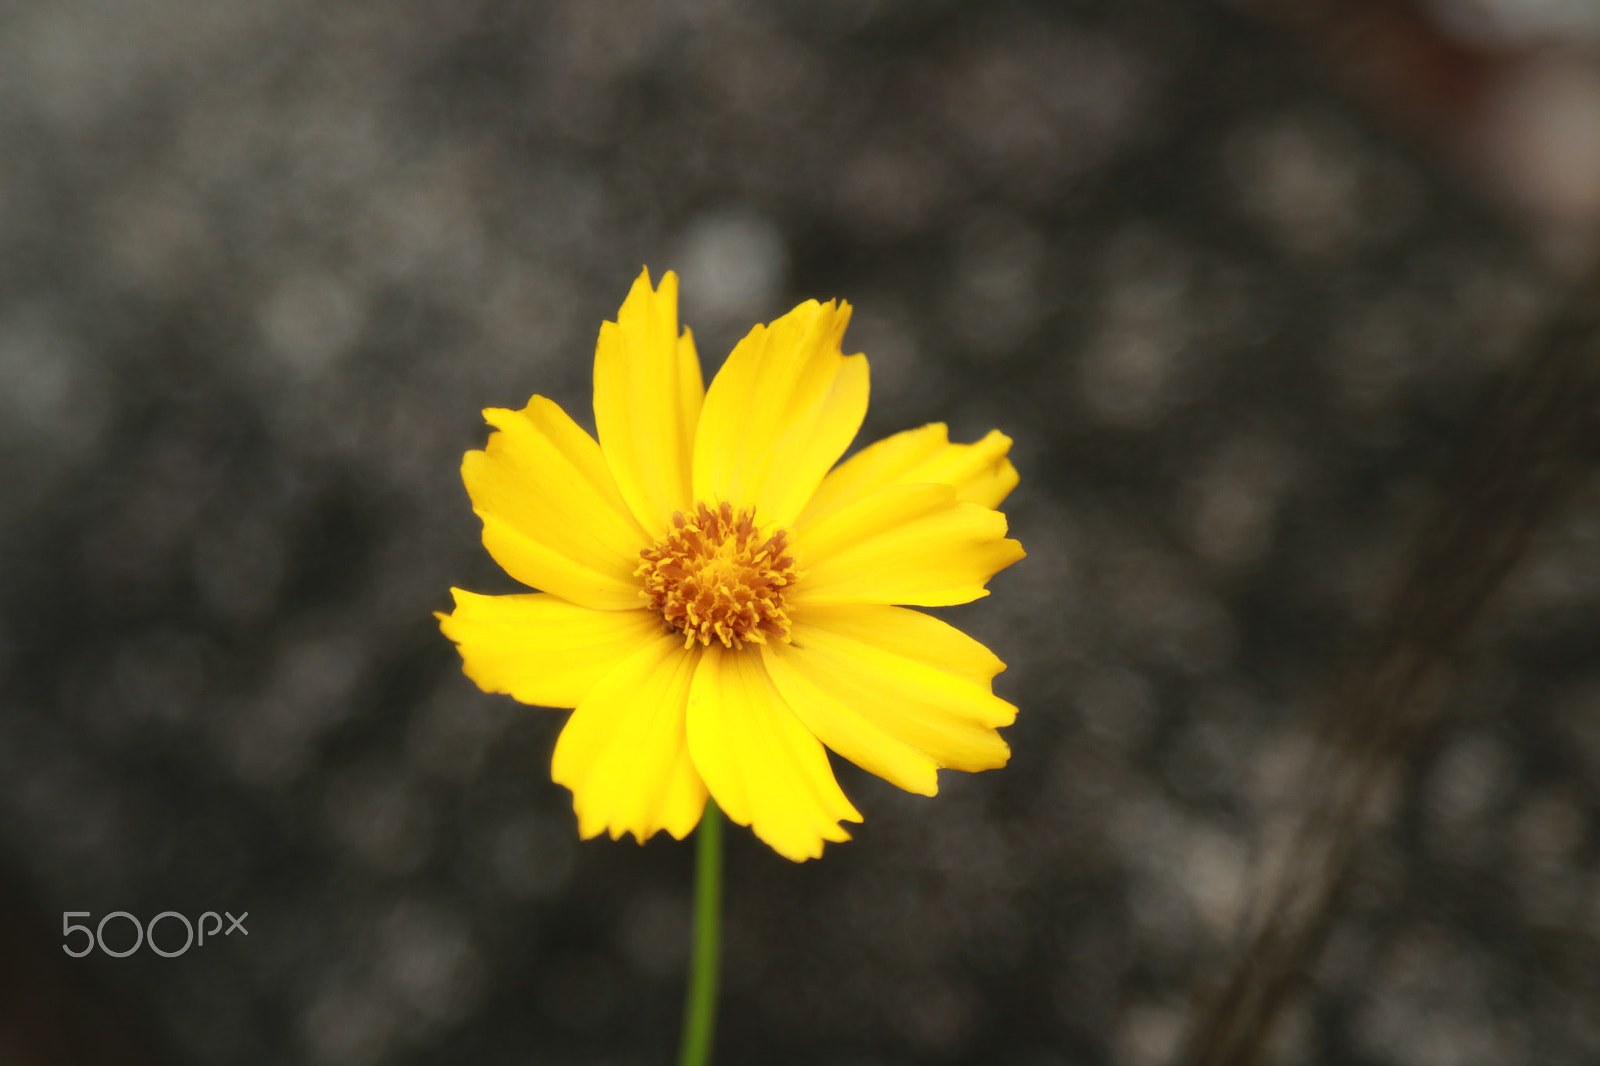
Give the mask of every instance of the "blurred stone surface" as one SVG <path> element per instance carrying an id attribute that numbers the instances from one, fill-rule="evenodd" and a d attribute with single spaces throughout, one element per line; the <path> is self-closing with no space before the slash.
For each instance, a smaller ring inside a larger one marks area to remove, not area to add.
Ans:
<path id="1" fill-rule="evenodd" d="M 561 714 L 478 693 L 432 620 L 452 587 L 513 590 L 480 546 L 457 466 L 486 436 L 478 411 L 548 394 L 586 423 L 593 340 L 643 263 L 684 273 L 683 309 L 709 373 L 745 330 L 808 297 L 846 297 L 858 310 L 846 347 L 874 361 L 874 397 L 862 440 L 939 419 L 966 441 L 997 425 L 1012 436 L 1023 481 L 1006 510 L 1030 558 L 993 581 L 993 597 L 946 613 L 1010 663 L 997 688 L 1021 707 L 1007 770 L 944 777 L 936 800 L 906 795 L 845 765 L 839 775 L 867 821 L 819 862 L 796 866 L 731 833 L 723 1062 L 1161 1063 L 1177 1045 L 1195 994 L 1217 975 L 1269 820 L 1293 792 L 1309 724 L 1394 576 L 1395 561 L 1475 413 L 1563 295 L 1510 233 L 1390 133 L 1379 133 L 1284 41 L 1238 15 L 1189 0 L 1047 3 L 427 3 L 61 0 L 13 5 L 0 50 L 0 868 L 25 903 L 1 918 L 53 952 L 59 911 L 250 911 L 249 932 L 180 956 L 55 961 L 134 1002 L 170 1063 L 666 1062 L 678 1036 L 689 846 L 576 841 L 567 793 L 547 779 Z M 1539 537 L 1391 829 L 1375 840 L 1301 1012 L 1273 1045 L 1283 1062 L 1588 1062 L 1600 1054 L 1593 959 L 1600 939 L 1598 495 L 1591 490 Z"/>

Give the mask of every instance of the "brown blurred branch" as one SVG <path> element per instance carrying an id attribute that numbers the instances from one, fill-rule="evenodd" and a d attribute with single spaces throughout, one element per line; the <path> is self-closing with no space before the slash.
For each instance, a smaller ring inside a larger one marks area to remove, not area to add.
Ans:
<path id="1" fill-rule="evenodd" d="M 1261 869 L 1253 923 L 1245 930 L 1243 945 L 1210 1001 L 1202 1004 L 1180 1059 L 1186 1066 L 1250 1066 L 1259 1061 L 1274 1024 L 1321 947 L 1365 831 L 1386 807 L 1392 785 L 1413 760 L 1421 740 L 1443 717 L 1451 667 L 1492 597 L 1524 553 L 1532 534 L 1552 516 L 1572 486 L 1591 472 L 1600 453 L 1600 324 L 1587 298 L 1552 327 L 1480 420 L 1449 484 L 1420 531 L 1375 641 L 1349 665 L 1345 687 L 1329 706 L 1317 758 L 1301 793 L 1303 800 L 1268 868 Z"/>

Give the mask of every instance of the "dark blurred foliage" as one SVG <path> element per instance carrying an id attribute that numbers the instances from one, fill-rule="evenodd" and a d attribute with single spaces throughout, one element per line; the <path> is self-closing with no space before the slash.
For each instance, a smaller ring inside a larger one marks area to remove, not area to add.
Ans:
<path id="1" fill-rule="evenodd" d="M 0 873 L 0 1057 L 7 1063 L 663 1063 L 676 1045 L 686 950 L 690 846 L 576 841 L 568 794 L 547 778 L 562 715 L 478 692 L 432 621 L 452 587 L 513 590 L 483 550 L 458 474 L 460 454 L 486 437 L 478 410 L 548 394 L 586 423 L 593 338 L 643 263 L 683 274 L 683 311 L 711 371 L 740 333 L 808 297 L 843 296 L 857 307 L 846 349 L 870 356 L 875 395 L 862 440 L 938 419 L 967 441 L 996 425 L 1013 436 L 1024 482 L 1005 509 L 1030 554 L 979 603 L 946 613 L 1010 663 L 997 688 L 1021 707 L 1007 770 L 944 777 L 938 798 L 911 797 L 842 764 L 841 781 L 867 818 L 853 840 L 800 867 L 733 830 L 720 1062 L 1154 1066 L 1167 1060 L 1238 954 L 1236 931 L 1320 742 L 1317 727 L 1380 627 L 1463 445 L 1496 450 L 1475 426 L 1570 297 L 1505 225 L 1391 129 L 1373 125 L 1285 36 L 1195 0 L 765 4 L 60 0 L 10 6 L 0 56 Z M 1472 640 L 1450 645 L 1443 708 L 1396 760 L 1395 816 L 1355 842 L 1351 882 L 1312 952 L 1282 975 L 1300 994 L 1266 1048 L 1270 1061 L 1353 1064 L 1580 1063 L 1600 1056 L 1593 960 L 1599 947 L 1600 490 L 1578 476 Z M 60 912 L 249 911 L 248 930 L 171 958 L 56 955 Z"/>

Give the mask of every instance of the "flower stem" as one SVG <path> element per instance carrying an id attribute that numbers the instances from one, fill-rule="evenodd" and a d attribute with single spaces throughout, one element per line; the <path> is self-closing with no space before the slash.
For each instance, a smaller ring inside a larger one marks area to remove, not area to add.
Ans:
<path id="1" fill-rule="evenodd" d="M 679 1066 L 708 1066 L 713 1041 L 719 980 L 722 878 L 722 816 L 714 801 L 708 799 L 697 832 L 697 841 L 693 954 L 691 962 Z"/>

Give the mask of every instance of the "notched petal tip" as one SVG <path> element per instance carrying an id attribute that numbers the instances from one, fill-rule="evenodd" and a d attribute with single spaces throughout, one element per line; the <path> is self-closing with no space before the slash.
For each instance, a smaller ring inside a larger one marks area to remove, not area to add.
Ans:
<path id="1" fill-rule="evenodd" d="M 707 791 L 688 754 L 684 732 L 684 707 L 697 656 L 684 654 L 674 639 L 659 632 L 659 626 L 632 656 L 622 657 L 585 695 L 559 735 L 551 759 L 552 780 L 571 790 L 580 833 L 586 839 L 606 829 L 615 840 L 630 832 L 642 842 L 664 828 L 680 839 L 694 827 L 703 812 Z"/>
<path id="2" fill-rule="evenodd" d="M 948 485 L 960 501 L 996 510 L 1019 482 L 1019 473 L 1008 457 L 1012 439 L 995 429 L 976 442 L 965 444 L 949 442 L 947 425 L 935 422 L 887 437 L 862 449 L 829 472 L 802 512 L 798 524 L 802 528 L 813 527 L 841 510 L 881 490 L 899 485 L 938 484 Z"/>
<path id="3" fill-rule="evenodd" d="M 976 503 L 960 501 L 953 486 L 940 483 L 894 484 L 836 511 L 795 538 L 796 564 L 809 571 L 805 586 L 796 588 L 790 601 L 797 605 L 872 603 L 946 607 L 986 596 L 984 586 L 995 573 L 1022 558 L 1020 543 L 1005 538 L 1007 526 L 1004 514 Z"/>
<path id="4" fill-rule="evenodd" d="M 824 841 L 848 841 L 850 834 L 838 824 L 842 820 L 861 822 L 862 816 L 839 788 L 822 743 L 802 724 L 774 686 L 759 656 L 724 651 L 714 644 L 703 653 L 690 693 L 687 720 L 689 748 L 693 762 L 722 811 L 736 824 L 749 826 L 756 836 L 786 858 L 797 861 L 820 856 Z"/>
<path id="5" fill-rule="evenodd" d="M 771 522 L 789 528 L 828 471 L 848 447 L 865 415 L 870 385 L 866 356 L 842 356 L 839 345 L 850 316 L 849 304 L 808 300 L 768 325 L 756 325 L 735 348 L 716 375 L 708 391 L 695 440 L 693 480 L 694 496 L 699 499 L 729 499 L 753 506 Z"/>
<path id="6" fill-rule="evenodd" d="M 680 331 L 678 316 L 678 277 L 671 270 L 663 273 L 659 287 L 651 289 L 647 269 L 638 277 L 613 322 L 603 322 L 596 347 L 593 377 L 596 424 L 599 441 L 618 488 L 638 523 L 654 537 L 661 536 L 672 513 L 690 504 L 692 447 L 704 394 L 698 359 L 687 331 Z"/>
<path id="7" fill-rule="evenodd" d="M 802 613 L 796 624 L 796 643 L 766 656 L 778 689 L 813 733 L 839 755 L 908 791 L 931 795 L 937 791 L 936 771 L 942 767 L 971 772 L 1001 767 L 1009 760 L 1009 747 L 995 730 L 1014 723 L 1017 707 L 993 694 L 990 684 L 997 662 L 987 649 L 960 631 L 920 612 L 885 606 L 819 608 Z"/>
<path id="8" fill-rule="evenodd" d="M 593 839 L 604 833 L 611 841 L 619 841 L 630 836 L 638 846 L 645 846 L 658 834 L 664 832 L 678 842 L 686 839 L 695 831 L 704 815 L 704 800 L 699 810 L 692 818 L 682 817 L 671 819 L 656 818 L 644 823 L 631 825 L 607 824 L 601 816 L 592 827 L 592 831 L 586 834 L 580 831 L 580 839 Z M 575 795 L 574 802 L 574 812 L 579 812 L 579 803 Z M 579 813 L 580 828 L 583 823 L 583 815 Z"/>
<path id="9" fill-rule="evenodd" d="M 758 823 L 752 827 L 747 823 L 736 823 L 752 828 L 753 833 L 782 857 L 797 864 L 821 858 L 828 843 L 844 843 L 852 840 L 854 836 L 841 824 L 835 824 L 832 829 L 822 831 L 819 837 L 802 845 L 791 838 L 764 831 L 764 827 Z M 859 823 L 864 819 L 857 814 L 852 817 L 848 815 L 842 816 L 844 820 Z"/>

